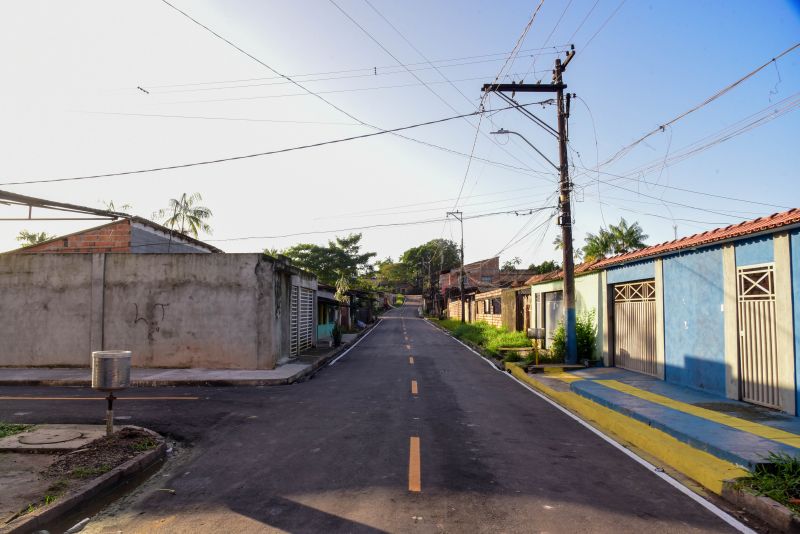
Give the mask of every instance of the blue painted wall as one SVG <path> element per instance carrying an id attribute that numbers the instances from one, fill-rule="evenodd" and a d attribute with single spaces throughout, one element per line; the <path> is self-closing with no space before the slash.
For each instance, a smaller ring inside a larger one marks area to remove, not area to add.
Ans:
<path id="1" fill-rule="evenodd" d="M 612 267 L 607 270 L 607 283 L 612 284 L 621 283 L 638 280 L 650 279 L 654 278 L 655 274 L 654 261 L 650 260 L 625 265 L 617 267 Z"/>
<path id="2" fill-rule="evenodd" d="M 722 248 L 715 247 L 663 258 L 663 267 L 665 347 L 665 380 L 671 382 L 725 396 L 724 315 L 721 306 L 724 301 Z M 727 312 L 736 313 L 735 309 Z"/>
<path id="3" fill-rule="evenodd" d="M 791 266 L 792 294 L 795 353 L 795 368 L 796 378 L 795 382 L 796 398 L 796 406 L 800 415 L 800 393 L 797 387 L 800 382 L 800 308 L 800 277 L 800 230 L 796 230 L 790 233 L 790 248 Z"/>
<path id="4" fill-rule="evenodd" d="M 739 241 L 735 243 L 735 254 L 737 267 L 774 262 L 774 247 L 772 235 L 757 238 Z"/>

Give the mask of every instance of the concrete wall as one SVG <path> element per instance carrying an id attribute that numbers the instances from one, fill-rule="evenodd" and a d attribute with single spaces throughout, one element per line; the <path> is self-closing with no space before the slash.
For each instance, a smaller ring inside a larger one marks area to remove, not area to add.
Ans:
<path id="1" fill-rule="evenodd" d="M 739 241 L 735 243 L 735 250 L 736 266 L 741 267 L 773 262 L 774 260 L 774 248 L 772 234 L 751 239 Z"/>
<path id="2" fill-rule="evenodd" d="M 134 366 L 268 369 L 289 352 L 289 296 L 292 283 L 316 289 L 316 280 L 287 265 L 258 254 L 33 254 L 0 256 L 0 312 L 4 319 L 0 324 L 0 366 L 88 366 L 91 350 L 132 350 Z"/>
<path id="3" fill-rule="evenodd" d="M 800 392 L 797 387 L 800 382 L 800 276 L 800 230 L 795 230 L 789 234 L 790 245 L 792 292 L 794 346 L 796 407 L 800 407 Z"/>
<path id="4" fill-rule="evenodd" d="M 653 279 L 655 276 L 655 263 L 653 259 L 609 268 L 607 271 L 607 284 L 614 284 L 640 280 Z"/>
<path id="5" fill-rule="evenodd" d="M 714 247 L 663 258 L 663 291 L 665 380 L 724 396 L 726 371 L 725 366 L 725 342 L 723 266 L 722 247 Z M 736 308 L 727 311 L 736 315 Z"/>

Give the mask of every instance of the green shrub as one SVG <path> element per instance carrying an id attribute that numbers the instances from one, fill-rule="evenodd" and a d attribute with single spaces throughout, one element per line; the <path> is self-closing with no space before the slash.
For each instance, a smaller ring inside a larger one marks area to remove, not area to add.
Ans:
<path id="1" fill-rule="evenodd" d="M 501 347 L 508 347 L 529 348 L 531 344 L 524 332 L 510 332 L 503 328 L 495 327 L 484 322 L 470 323 L 462 323 L 458 320 L 451 319 L 439 320 L 438 324 L 451 331 L 456 338 L 473 343 L 485 349 L 493 355 L 497 356 Z"/>
<path id="2" fill-rule="evenodd" d="M 800 498 L 800 458 L 790 456 L 784 453 L 776 454 L 771 452 L 767 459 L 769 464 L 758 464 L 751 476 L 739 479 L 737 486 L 748 489 L 759 495 L 763 495 L 789 507 L 796 512 L 800 512 L 800 506 L 791 503 L 790 499 Z"/>
<path id="3" fill-rule="evenodd" d="M 587 359 L 592 361 L 595 357 L 596 338 L 597 330 L 595 319 L 595 309 L 577 315 L 576 322 L 577 351 L 579 360 Z M 551 345 L 551 352 L 552 356 L 562 362 L 566 359 L 566 331 L 562 321 L 553 333 L 553 337 Z"/>
<path id="4" fill-rule="evenodd" d="M 503 359 L 504 362 L 519 362 L 524 361 L 522 357 L 517 352 L 513 351 L 512 352 L 508 352 Z"/>

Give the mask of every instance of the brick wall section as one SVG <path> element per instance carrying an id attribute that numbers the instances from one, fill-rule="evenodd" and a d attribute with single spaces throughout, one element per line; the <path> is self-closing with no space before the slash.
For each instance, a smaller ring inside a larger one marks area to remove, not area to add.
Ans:
<path id="1" fill-rule="evenodd" d="M 502 327 L 502 319 L 501 314 L 483 314 L 482 302 L 479 300 L 478 309 L 476 317 L 477 321 L 481 322 L 485 322 L 491 325 L 498 327 Z"/>
<path id="2" fill-rule="evenodd" d="M 131 232 L 130 221 L 123 220 L 91 230 L 63 237 L 43 244 L 25 248 L 17 253 L 99 253 L 120 252 L 127 253 L 131 252 Z"/>

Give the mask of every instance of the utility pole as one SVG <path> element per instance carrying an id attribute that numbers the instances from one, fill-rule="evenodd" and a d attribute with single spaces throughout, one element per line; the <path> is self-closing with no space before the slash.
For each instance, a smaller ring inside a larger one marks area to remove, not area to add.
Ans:
<path id="1" fill-rule="evenodd" d="M 465 323 L 465 303 L 464 299 L 465 283 L 464 256 L 464 243 L 463 222 L 462 211 L 454 211 L 452 212 L 447 212 L 447 217 L 452 215 L 459 220 L 461 228 L 461 240 L 460 257 L 461 261 L 460 276 L 460 285 L 461 317 L 461 322 Z"/>
<path id="2" fill-rule="evenodd" d="M 506 100 L 516 104 L 513 99 L 514 93 L 556 93 L 556 102 L 558 118 L 557 136 L 559 145 L 559 164 L 557 168 L 559 172 L 559 224 L 562 230 L 563 254 L 563 285 L 565 312 L 564 322 L 567 336 L 566 343 L 566 363 L 571 364 L 577 363 L 576 316 L 573 245 L 572 232 L 571 196 L 572 185 L 569 178 L 567 149 L 568 137 L 567 121 L 569 113 L 571 95 L 563 93 L 567 86 L 563 82 L 563 73 L 575 54 L 573 46 L 562 63 L 561 58 L 555 60 L 552 84 L 526 84 L 522 83 L 500 84 L 486 84 L 481 88 L 485 92 L 497 92 Z M 551 128 L 536 117 L 534 121 L 546 130 Z M 504 92 L 511 93 L 511 97 L 505 96 Z M 522 112 L 527 116 L 531 113 Z"/>

